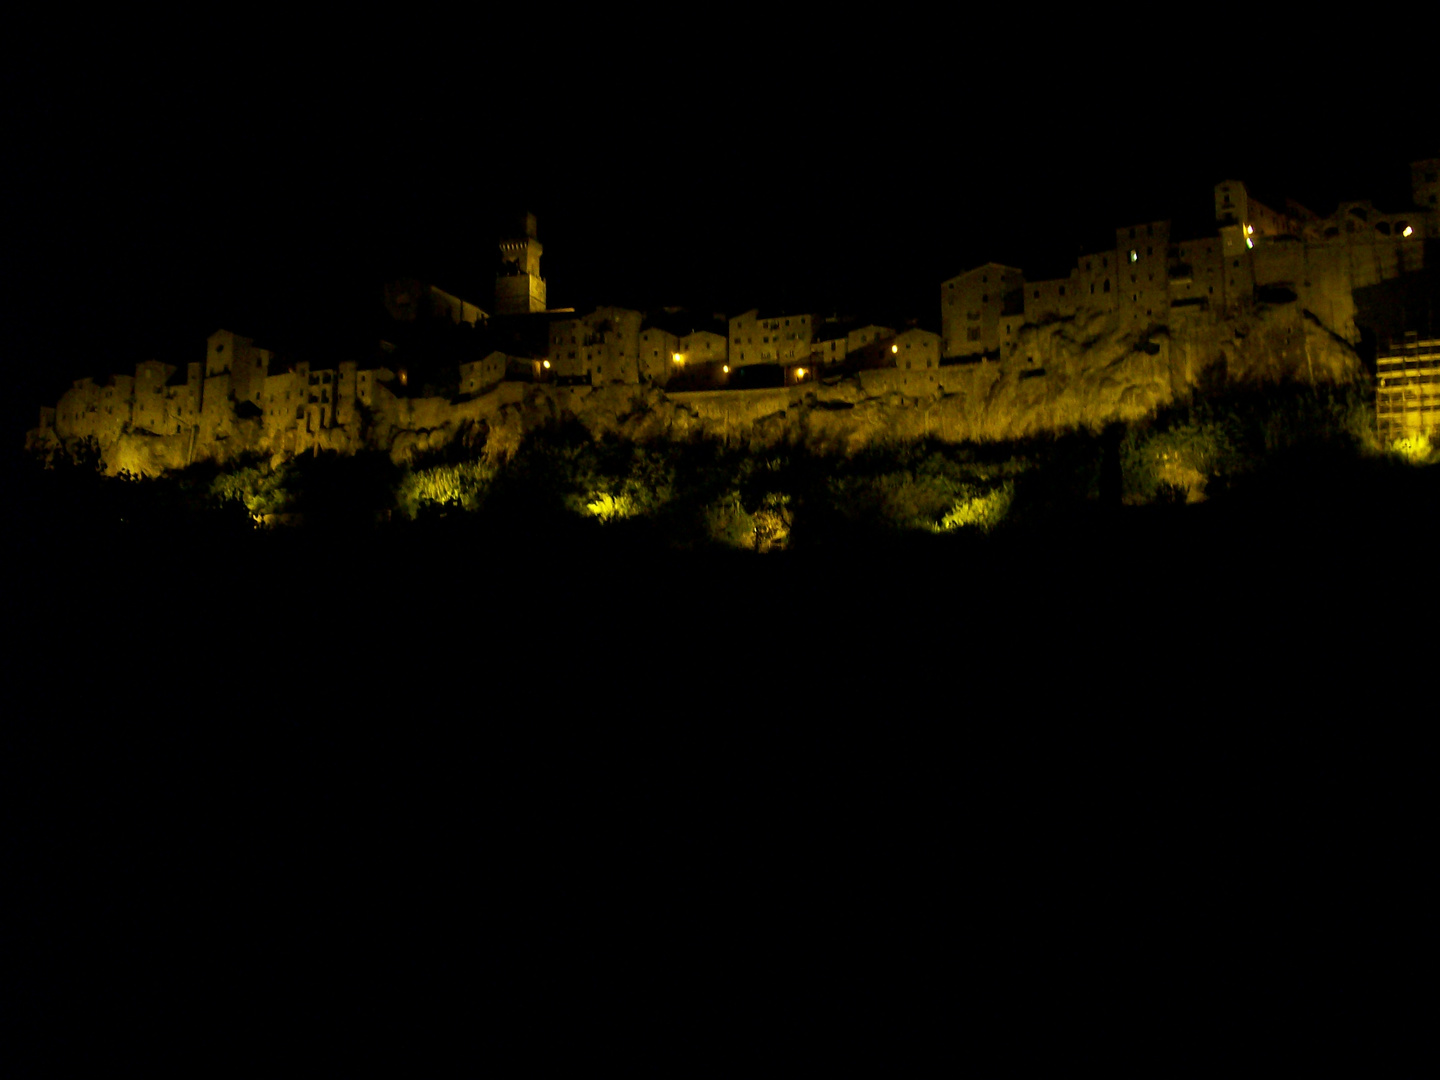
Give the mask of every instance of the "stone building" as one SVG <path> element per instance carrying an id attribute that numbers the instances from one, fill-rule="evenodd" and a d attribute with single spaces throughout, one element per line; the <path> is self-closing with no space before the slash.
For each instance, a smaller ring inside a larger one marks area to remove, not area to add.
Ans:
<path id="1" fill-rule="evenodd" d="M 812 362 L 822 369 L 843 362 L 848 355 L 848 336 L 846 328 L 836 319 L 827 319 L 820 326 L 812 343 Z"/>
<path id="2" fill-rule="evenodd" d="M 535 215 L 527 212 L 523 219 L 521 235 L 500 241 L 501 269 L 497 272 L 495 288 L 495 310 L 498 315 L 530 314 L 547 311 L 546 283 L 540 272 L 540 259 L 544 249 L 537 238 L 537 225 Z"/>
<path id="3" fill-rule="evenodd" d="M 681 353 L 679 336 L 659 326 L 647 325 L 642 328 L 638 345 L 640 381 L 656 385 L 665 385 L 669 380 L 673 371 L 683 365 L 684 359 Z"/>
<path id="4" fill-rule="evenodd" d="M 587 381 L 593 385 L 620 383 L 638 384 L 641 380 L 640 337 L 643 316 L 641 312 L 617 307 L 596 307 L 586 315 L 553 320 L 549 325 L 547 355 L 554 377 L 568 380 Z M 659 348 L 657 339 L 651 348 Z"/>
<path id="5" fill-rule="evenodd" d="M 463 395 L 474 395 L 486 392 L 502 381 L 506 375 L 510 359 L 504 352 L 492 351 L 481 359 L 459 364 L 459 393 Z"/>
<path id="6" fill-rule="evenodd" d="M 1131 323 L 1142 326 L 1168 323 L 1169 297 L 1167 267 L 1170 227 L 1170 221 L 1156 221 L 1116 229 L 1116 264 L 1118 268 L 1117 307 Z"/>
<path id="7" fill-rule="evenodd" d="M 724 364 L 728 361 L 727 342 L 725 335 L 708 330 L 692 330 L 690 334 L 682 335 L 679 340 L 679 350 L 682 362 L 687 365 L 706 364 Z"/>
<path id="8" fill-rule="evenodd" d="M 997 263 L 988 263 L 945 281 L 941 287 L 942 350 L 945 357 L 987 354 L 1001 355 L 1003 341 L 1011 340 L 1023 321 L 1023 271 Z"/>
<path id="9" fill-rule="evenodd" d="M 941 335 L 931 331 L 919 328 L 910 328 L 896 335 L 892 345 L 895 367 L 905 370 L 926 370 L 940 368 Z"/>
<path id="10" fill-rule="evenodd" d="M 1145 222 L 1116 229 L 1114 250 L 1082 255 L 1066 278 L 1026 281 L 1020 269 L 989 262 L 941 284 L 941 351 L 946 360 L 975 357 L 1003 359 L 1013 355 L 1021 329 L 1088 314 L 1117 313 L 1134 328 L 1167 326 L 1182 316 L 1192 329 L 1197 318 L 1217 320 L 1247 309 L 1259 298 L 1272 303 L 1294 302 L 1347 343 L 1359 342 L 1353 291 L 1424 269 L 1424 240 L 1440 236 L 1440 158 L 1411 165 L 1413 206 L 1384 213 L 1368 202 L 1344 202 L 1327 219 L 1290 200 L 1279 211 L 1257 200 L 1240 180 L 1224 180 L 1214 187 L 1215 232 L 1190 238 L 1174 237 L 1169 220 Z"/>
<path id="11" fill-rule="evenodd" d="M 810 365 L 814 342 L 824 320 L 816 314 L 762 315 L 758 309 L 751 309 L 730 319 L 728 323 L 730 345 L 729 362 L 733 368 L 763 363 L 779 364 L 786 367 Z"/>

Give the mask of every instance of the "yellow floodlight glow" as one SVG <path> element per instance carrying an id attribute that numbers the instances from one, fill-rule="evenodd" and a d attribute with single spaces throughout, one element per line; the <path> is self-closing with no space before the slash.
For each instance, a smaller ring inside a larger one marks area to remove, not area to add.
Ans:
<path id="1" fill-rule="evenodd" d="M 681 353 L 677 352 L 672 354 L 673 363 L 680 364 L 683 362 Z"/>
<path id="2" fill-rule="evenodd" d="M 551 368 L 551 364 L 548 359 L 543 361 L 543 368 L 547 370 Z"/>
<path id="3" fill-rule="evenodd" d="M 797 378 L 803 379 L 806 373 L 806 369 L 802 367 L 797 368 Z"/>
<path id="4" fill-rule="evenodd" d="M 1427 434 L 1421 433 L 1393 440 L 1390 444 L 1389 448 L 1392 454 L 1413 464 L 1423 464 L 1430 460 L 1435 448 Z"/>
<path id="5" fill-rule="evenodd" d="M 1402 232 L 1402 237 L 1410 237 L 1414 231 L 1412 226 L 1407 225 Z"/>
<path id="6" fill-rule="evenodd" d="M 727 374 L 730 372 L 730 368 L 728 364 L 722 366 L 722 371 Z"/>

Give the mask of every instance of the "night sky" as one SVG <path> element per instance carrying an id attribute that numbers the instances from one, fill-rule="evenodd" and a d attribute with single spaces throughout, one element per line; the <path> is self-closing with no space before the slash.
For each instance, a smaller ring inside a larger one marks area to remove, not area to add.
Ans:
<path id="1" fill-rule="evenodd" d="M 1030 275 L 1063 275 L 1079 250 L 1104 244 L 1115 226 L 1164 216 L 1204 226 L 1215 181 L 1238 176 L 1263 196 L 1292 195 L 1324 213 L 1341 197 L 1371 197 L 1383 205 L 1406 197 L 1410 159 L 1440 153 L 1433 103 L 1393 70 L 1373 79 L 1321 74 L 1317 39 L 1232 56 L 1213 32 L 1187 46 L 1102 28 L 1053 27 L 1023 50 L 1018 27 L 976 26 L 965 50 L 931 24 L 880 26 L 865 34 L 756 22 L 737 12 L 730 27 L 700 35 L 678 25 L 586 25 L 543 33 L 522 19 L 452 26 L 363 26 L 350 36 L 303 39 L 270 25 L 205 26 L 184 44 L 115 51 L 100 27 L 75 51 L 37 50 L 6 71 L 2 351 L 21 391 L 6 400 L 5 421 L 20 430 L 78 374 L 124 371 L 151 355 L 179 365 L 198 356 L 203 335 L 223 324 L 272 346 L 340 344 L 371 308 L 381 279 L 410 272 L 487 305 L 498 233 L 525 208 L 538 214 L 551 306 L 678 304 L 731 313 L 754 305 L 934 322 L 939 281 L 990 258 L 1022 266 Z"/>

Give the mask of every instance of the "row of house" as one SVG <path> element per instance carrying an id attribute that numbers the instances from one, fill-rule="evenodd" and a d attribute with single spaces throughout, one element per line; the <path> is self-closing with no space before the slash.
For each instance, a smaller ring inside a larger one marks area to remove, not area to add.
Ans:
<path id="1" fill-rule="evenodd" d="M 1412 165 L 1412 208 L 1396 213 L 1381 212 L 1369 201 L 1344 202 L 1325 219 L 1290 201 L 1282 212 L 1258 202 L 1238 180 L 1215 185 L 1215 234 L 1185 238 L 1173 234 L 1168 219 L 1117 228 L 1113 248 L 1082 255 L 1065 279 L 1027 280 L 1021 269 L 990 262 L 941 283 L 942 352 L 946 358 L 975 355 L 999 359 L 1013 353 L 1022 325 L 1044 323 L 1086 312 L 1114 312 L 1135 325 L 1164 325 L 1200 314 L 1224 315 L 1267 295 L 1296 301 L 1331 330 L 1353 343 L 1358 340 L 1353 291 L 1424 268 L 1424 240 L 1439 237 L 1440 159 Z"/>
<path id="2" fill-rule="evenodd" d="M 1022 328 L 1091 313 L 1112 313 L 1142 329 L 1200 317 L 1223 317 L 1261 298 L 1293 300 L 1342 338 L 1356 343 L 1354 290 L 1424 268 L 1424 240 L 1440 237 L 1440 159 L 1412 165 L 1413 208 L 1385 213 L 1366 200 L 1345 202 L 1324 219 L 1290 200 L 1282 211 L 1259 202 L 1240 181 L 1224 181 L 1214 188 L 1214 233 L 1191 237 L 1176 235 L 1167 219 L 1116 228 L 1114 247 L 1082 255 L 1065 278 L 1032 280 L 1019 268 L 991 262 L 941 282 L 939 334 L 919 327 L 859 326 L 805 312 L 774 313 L 754 309 L 729 317 L 727 328 L 676 333 L 648 324 L 640 312 L 604 307 L 583 316 L 566 315 L 552 321 L 545 358 L 558 377 L 592 383 L 647 382 L 664 385 L 677 374 L 708 364 L 723 373 L 753 365 L 780 365 L 788 382 L 803 381 L 844 362 L 889 363 L 900 369 L 922 370 L 950 363 L 1006 359 L 1017 349 Z"/>
<path id="3" fill-rule="evenodd" d="M 458 395 L 473 398 L 510 379 L 590 385 L 647 384 L 683 390 L 747 386 L 746 369 L 766 368 L 788 386 L 855 368 L 893 368 L 897 390 L 937 393 L 942 366 L 1006 360 L 1019 348 L 1022 328 L 1093 313 L 1110 313 L 1143 329 L 1233 312 L 1261 297 L 1294 301 L 1337 335 L 1357 342 L 1354 290 L 1423 268 L 1425 239 L 1440 238 L 1440 165 L 1440 158 L 1412 166 L 1412 209 L 1383 213 L 1368 202 L 1345 202 L 1325 219 L 1292 202 L 1279 211 L 1260 203 L 1236 180 L 1215 185 L 1215 234 L 1181 239 L 1165 219 L 1117 228 L 1114 247 L 1081 256 L 1066 278 L 1029 281 L 1019 268 L 988 262 L 941 283 L 939 330 L 855 323 L 804 312 L 778 313 L 757 309 L 680 324 L 683 312 L 646 313 L 610 305 L 584 312 L 548 309 L 534 215 L 526 215 L 521 238 L 502 242 L 496 293 L 499 313 L 535 332 L 513 335 L 505 348 L 485 348 L 458 364 Z M 359 409 L 381 406 L 407 392 L 405 366 L 365 368 L 352 359 L 321 370 L 303 362 L 278 365 L 273 353 L 230 331 L 218 331 L 208 339 L 205 362 L 188 364 L 184 373 L 152 359 L 101 383 L 78 379 L 54 408 L 41 409 L 40 429 L 66 437 L 104 436 L 123 430 L 190 436 L 192 448 L 226 436 L 235 419 L 259 418 L 272 440 L 296 450 L 330 427 L 352 425 Z M 385 310 L 397 323 L 432 318 L 483 329 L 493 321 L 481 308 L 436 287 L 406 278 L 385 288 Z"/>
<path id="4" fill-rule="evenodd" d="M 68 438 L 95 438 L 103 443 L 126 431 L 189 438 L 189 454 L 231 434 L 237 420 L 257 419 L 271 437 L 286 433 L 314 433 L 355 422 L 358 406 L 375 407 L 378 397 L 394 397 L 391 388 L 402 376 L 391 369 L 360 369 L 356 361 L 341 361 L 334 368 L 314 369 L 308 361 L 295 362 L 282 371 L 270 372 L 274 353 L 231 331 L 219 330 L 208 337 L 205 361 L 188 363 L 183 377 L 176 367 L 153 360 L 137 363 L 134 376 L 113 375 L 100 384 L 89 378 L 74 381 L 55 406 L 41 409 L 39 430 Z M 298 446 L 292 434 L 289 449 L 305 449 L 303 439 Z"/>
<path id="5" fill-rule="evenodd" d="M 637 311 L 618 307 L 601 307 L 584 315 L 558 318 L 549 323 L 548 346 L 544 355 L 545 371 L 556 380 L 597 385 L 621 383 L 724 385 L 733 370 L 765 365 L 778 367 L 787 385 L 814 379 L 843 365 L 916 369 L 939 367 L 940 334 L 914 326 L 903 330 L 871 324 L 862 325 L 814 314 L 781 314 L 752 309 L 732 317 L 713 328 L 692 328 L 687 332 L 669 328 Z"/>

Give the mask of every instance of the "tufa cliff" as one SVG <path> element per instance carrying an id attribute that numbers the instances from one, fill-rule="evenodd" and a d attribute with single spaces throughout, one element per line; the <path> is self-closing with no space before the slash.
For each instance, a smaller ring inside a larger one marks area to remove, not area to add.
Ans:
<path id="1" fill-rule="evenodd" d="M 139 405 L 122 406 L 123 388 L 79 384 L 62 399 L 50 423 L 28 433 L 27 444 L 39 453 L 68 442 L 95 439 L 108 472 L 152 476 L 200 460 L 226 461 L 258 453 L 276 460 L 307 451 L 385 450 L 397 463 L 459 443 L 501 458 L 515 449 L 528 431 L 569 415 L 598 435 L 613 432 L 634 440 L 706 437 L 757 448 L 793 440 L 828 450 L 852 451 L 872 442 L 933 437 L 952 442 L 1001 440 L 1139 419 L 1218 376 L 1239 382 L 1353 383 L 1367 377 L 1353 349 L 1294 302 L 1254 306 L 1227 319 L 1172 317 L 1170 326 L 1139 329 L 1116 313 L 1087 313 L 1023 327 L 1009 356 L 912 371 L 889 367 L 770 389 L 667 392 L 653 385 L 561 386 L 539 379 L 501 377 L 479 392 L 454 398 L 406 396 L 391 392 L 384 373 L 341 371 L 334 386 L 338 395 L 348 382 L 360 388 L 349 404 L 340 398 L 323 416 L 284 397 L 236 403 L 229 392 L 216 404 L 208 384 L 193 423 L 141 426 Z"/>

